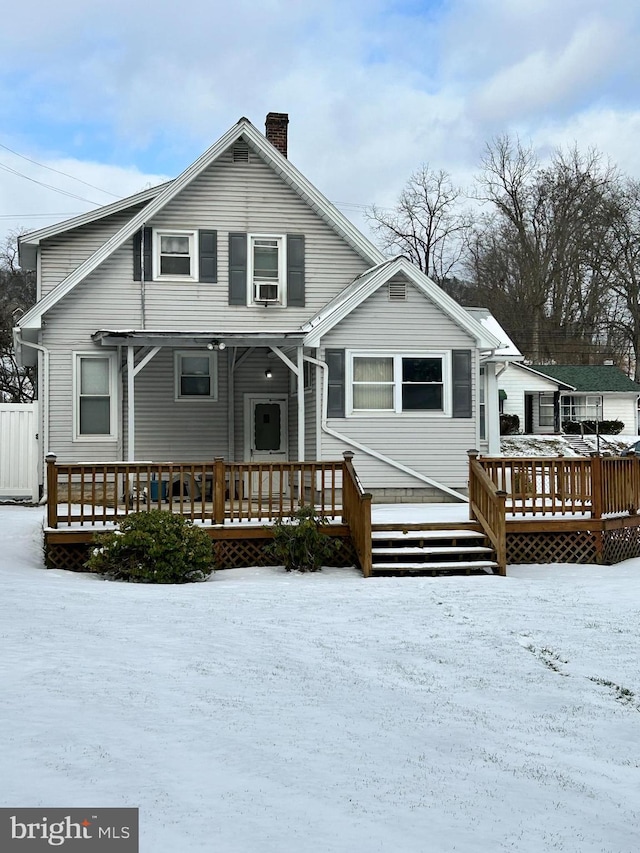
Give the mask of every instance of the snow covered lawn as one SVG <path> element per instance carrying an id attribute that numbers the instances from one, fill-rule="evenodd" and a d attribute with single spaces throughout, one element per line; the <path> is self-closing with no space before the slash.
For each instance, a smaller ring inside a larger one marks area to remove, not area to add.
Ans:
<path id="1" fill-rule="evenodd" d="M 640 848 L 640 559 L 614 567 L 514 567 L 508 577 L 362 579 L 354 570 L 327 570 L 317 575 L 295 576 L 267 569 L 221 571 L 205 584 L 157 587 L 106 582 L 96 577 L 41 569 L 41 509 L 0 506 L 1 649 L 1 806 L 140 806 L 141 853 L 377 853 L 473 853 L 570 851 L 574 853 L 636 853 Z"/>

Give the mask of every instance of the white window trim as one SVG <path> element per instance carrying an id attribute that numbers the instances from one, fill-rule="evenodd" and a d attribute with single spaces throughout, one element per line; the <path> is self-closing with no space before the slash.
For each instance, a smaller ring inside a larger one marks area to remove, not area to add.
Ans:
<path id="1" fill-rule="evenodd" d="M 255 299 L 254 274 L 253 270 L 254 258 L 254 240 L 277 240 L 279 244 L 279 275 L 278 279 L 279 291 L 279 300 L 266 303 L 268 308 L 287 308 L 287 241 L 286 234 L 266 233 L 248 233 L 247 238 L 247 305 L 263 307 L 265 303 Z"/>
<path id="2" fill-rule="evenodd" d="M 199 281 L 199 267 L 198 263 L 199 257 L 198 234 L 197 230 L 184 230 L 167 228 L 153 229 L 152 244 L 153 251 L 152 254 L 153 280 L 158 281 Z M 190 275 L 160 274 L 160 256 L 161 236 L 185 236 L 189 237 L 190 243 L 190 249 L 191 271 Z"/>
<path id="3" fill-rule="evenodd" d="M 369 417 L 373 416 L 394 417 L 400 415 L 404 418 L 450 418 L 452 414 L 452 386 L 451 351 L 419 351 L 363 350 L 347 350 L 345 371 L 346 411 L 347 417 Z M 440 358 L 442 362 L 443 404 L 443 410 L 402 410 L 402 358 Z M 353 409 L 353 371 L 354 358 L 393 358 L 394 409 Z"/>
<path id="4" fill-rule="evenodd" d="M 73 378 L 72 382 L 73 404 L 73 442 L 116 442 L 118 437 L 118 426 L 117 407 L 118 403 L 117 382 L 117 354 L 112 352 L 74 351 L 72 355 L 72 370 Z M 89 434 L 85 435 L 80 433 L 80 360 L 86 358 L 108 360 L 109 366 L 110 425 L 111 429 L 110 434 Z"/>
<path id="5" fill-rule="evenodd" d="M 174 401 L 181 403 L 197 403 L 217 401 L 218 397 L 218 363 L 216 351 L 192 349 L 174 351 Z M 191 356 L 206 357 L 209 359 L 210 395 L 181 395 L 180 390 L 182 373 L 181 372 L 181 361 L 183 356 Z"/>

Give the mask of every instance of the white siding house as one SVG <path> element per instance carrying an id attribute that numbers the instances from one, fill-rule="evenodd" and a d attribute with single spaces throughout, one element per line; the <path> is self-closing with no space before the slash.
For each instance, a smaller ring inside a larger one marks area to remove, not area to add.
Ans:
<path id="1" fill-rule="evenodd" d="M 499 328 L 460 306 L 404 258 L 387 259 L 286 159 L 286 114 L 268 114 L 265 136 L 243 117 L 174 181 L 85 215 L 20 238 L 22 265 L 38 268 L 38 304 L 22 317 L 14 335 L 22 362 L 38 364 L 42 405 L 41 456 L 51 451 L 62 461 L 202 461 L 221 456 L 232 461 L 334 459 L 351 449 L 364 487 L 390 499 L 459 499 L 466 489 L 468 449 L 496 443 L 499 434 L 496 378 L 503 341 Z"/>

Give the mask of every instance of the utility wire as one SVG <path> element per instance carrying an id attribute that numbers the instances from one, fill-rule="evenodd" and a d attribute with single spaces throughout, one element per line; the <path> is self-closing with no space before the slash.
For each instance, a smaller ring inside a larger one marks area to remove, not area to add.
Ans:
<path id="1" fill-rule="evenodd" d="M 51 171 L 81 183 L 91 188 L 112 196 L 116 198 L 120 198 L 120 196 L 76 177 L 70 174 L 38 162 L 10 148 L 2 143 L 0 143 L 0 147 L 13 154 L 33 164 Z"/>
<path id="2" fill-rule="evenodd" d="M 10 167 L 0 162 L 0 169 L 2 169 L 17 176 L 21 177 L 34 183 L 74 199 L 98 206 L 102 206 L 101 203 L 90 200 L 73 193 L 61 189 L 25 175 Z"/>

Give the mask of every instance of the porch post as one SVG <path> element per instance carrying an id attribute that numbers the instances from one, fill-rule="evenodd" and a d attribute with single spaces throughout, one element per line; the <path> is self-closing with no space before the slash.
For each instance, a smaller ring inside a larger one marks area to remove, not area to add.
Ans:
<path id="1" fill-rule="evenodd" d="M 304 383 L 304 375 L 303 346 L 297 346 L 297 367 L 298 371 L 297 380 L 297 396 L 298 418 L 298 461 L 305 461 L 305 406 Z"/>
<path id="2" fill-rule="evenodd" d="M 129 345 L 127 348 L 127 424 L 128 431 L 127 452 L 127 461 L 135 461 L 135 393 L 134 352 L 133 346 Z"/>
<path id="3" fill-rule="evenodd" d="M 496 367 L 495 363 L 485 363 L 486 388 L 485 415 L 485 423 L 486 435 L 488 442 L 488 451 L 490 455 L 500 454 L 500 424 L 498 384 L 496 374 Z"/>

